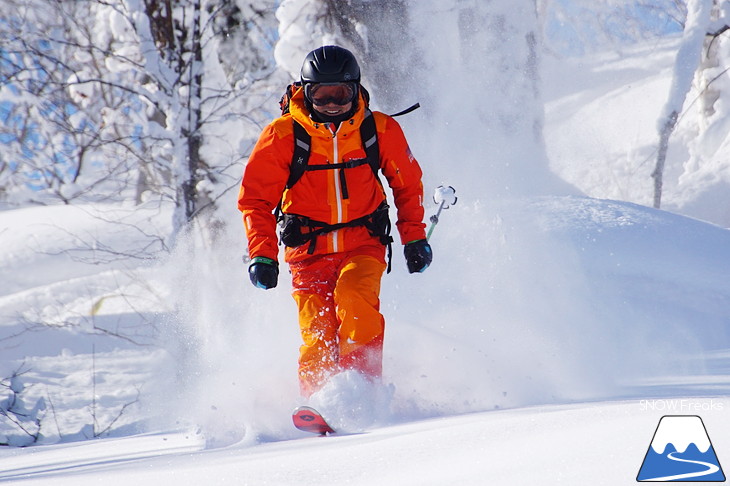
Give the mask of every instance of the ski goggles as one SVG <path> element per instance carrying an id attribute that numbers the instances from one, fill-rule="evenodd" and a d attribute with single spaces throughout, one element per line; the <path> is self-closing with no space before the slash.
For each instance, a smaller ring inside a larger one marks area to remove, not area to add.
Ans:
<path id="1" fill-rule="evenodd" d="M 356 94 L 356 87 L 354 83 L 309 83 L 304 86 L 304 93 L 306 98 L 315 106 L 324 106 L 330 104 L 334 104 L 339 106 L 343 106 L 354 101 Z"/>

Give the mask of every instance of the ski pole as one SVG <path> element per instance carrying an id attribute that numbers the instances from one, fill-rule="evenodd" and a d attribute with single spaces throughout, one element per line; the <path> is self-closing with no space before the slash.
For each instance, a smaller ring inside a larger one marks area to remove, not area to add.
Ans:
<path id="1" fill-rule="evenodd" d="M 427 233 L 426 239 L 429 240 L 435 228 L 439 221 L 440 214 L 443 209 L 447 209 L 456 203 L 457 199 L 455 193 L 455 189 L 451 186 L 438 186 L 435 191 L 433 197 L 434 203 L 439 204 L 439 207 L 436 213 L 430 217 L 431 225 Z"/>
<path id="2" fill-rule="evenodd" d="M 431 225 L 428 230 L 426 239 L 429 240 L 439 220 L 439 217 L 445 203 L 445 201 L 441 201 L 437 212 L 433 215 L 430 218 Z"/>

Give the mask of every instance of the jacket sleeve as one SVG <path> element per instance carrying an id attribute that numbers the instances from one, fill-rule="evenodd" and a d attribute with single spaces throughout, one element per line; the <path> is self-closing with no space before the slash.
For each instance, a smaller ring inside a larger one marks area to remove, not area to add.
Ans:
<path id="1" fill-rule="evenodd" d="M 381 115 L 384 119 L 378 126 L 384 125 L 384 131 L 378 130 L 378 140 L 381 157 L 381 168 L 393 192 L 394 200 L 397 211 L 397 220 L 396 224 L 402 244 L 417 240 L 426 238 L 424 219 L 422 171 L 410 149 L 400 125 L 392 117 Z"/>
<path id="2" fill-rule="evenodd" d="M 250 257 L 266 257 L 277 261 L 278 251 L 278 244 L 276 232 L 276 222 L 273 211 L 280 201 L 288 178 L 293 150 L 293 134 L 281 131 L 282 124 L 275 121 L 264 129 L 249 158 L 245 167 L 238 200 L 238 208 L 242 213 Z"/>

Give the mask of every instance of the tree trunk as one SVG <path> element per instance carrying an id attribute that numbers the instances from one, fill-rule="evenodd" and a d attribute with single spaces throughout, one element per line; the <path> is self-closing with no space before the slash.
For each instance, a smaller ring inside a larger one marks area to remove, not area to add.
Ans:
<path id="1" fill-rule="evenodd" d="M 660 132 L 660 139 L 656 164 L 655 168 L 651 175 L 654 180 L 654 190 L 653 207 L 659 209 L 661 206 L 661 200 L 663 188 L 663 176 L 670 136 L 674 130 L 679 114 L 676 110 L 670 114 Z"/>
<path id="2" fill-rule="evenodd" d="M 187 141 L 187 180 L 183 183 L 182 192 L 186 221 L 190 222 L 199 211 L 198 202 L 199 201 L 197 188 L 203 163 L 200 152 L 202 141 L 202 136 L 200 132 L 201 124 L 202 84 L 203 71 L 201 37 L 201 0 L 193 0 L 193 19 L 191 43 L 190 49 L 193 55 L 193 60 L 189 67 L 189 96 L 187 102 L 188 117 L 187 126 L 183 133 Z"/>

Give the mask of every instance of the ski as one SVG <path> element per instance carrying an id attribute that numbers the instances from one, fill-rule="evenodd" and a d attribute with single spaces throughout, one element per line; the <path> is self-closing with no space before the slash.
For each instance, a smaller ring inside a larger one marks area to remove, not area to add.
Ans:
<path id="1" fill-rule="evenodd" d="M 302 406 L 295 409 L 292 415 L 294 426 L 300 430 L 316 434 L 323 436 L 335 433 L 335 431 L 325 420 L 320 413 L 310 407 Z"/>

